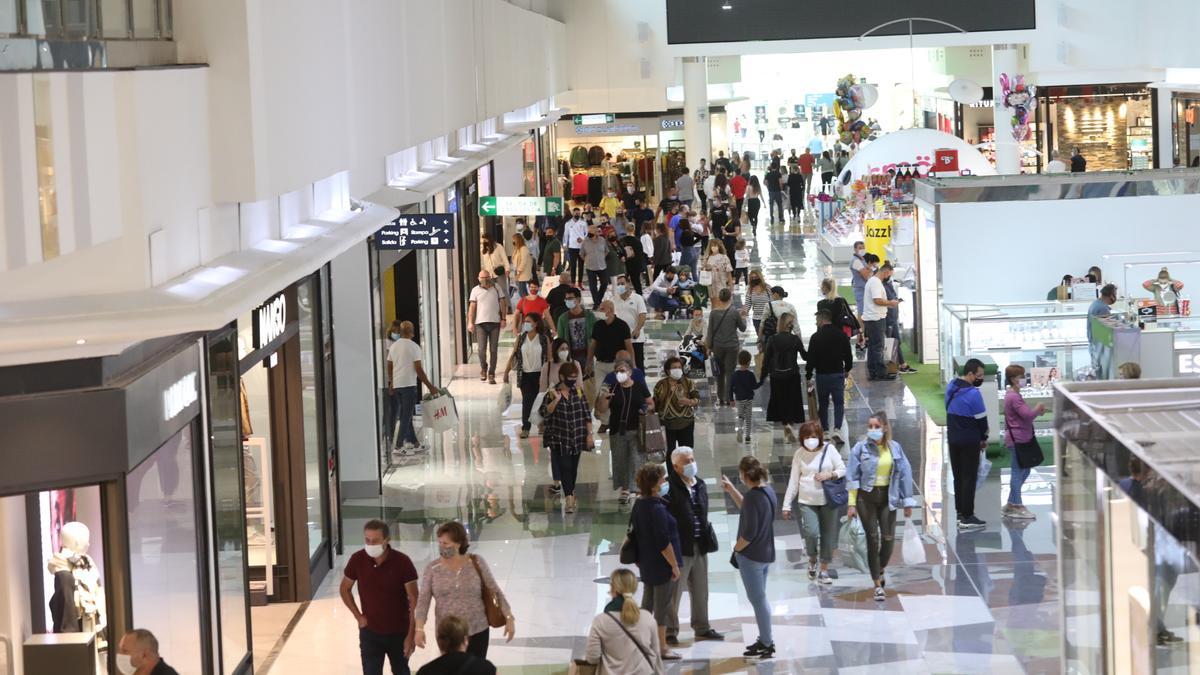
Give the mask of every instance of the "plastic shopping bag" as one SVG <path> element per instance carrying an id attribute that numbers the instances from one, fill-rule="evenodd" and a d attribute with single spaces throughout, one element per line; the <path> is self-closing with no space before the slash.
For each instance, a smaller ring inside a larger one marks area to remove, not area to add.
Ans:
<path id="1" fill-rule="evenodd" d="M 512 402 L 512 388 L 511 383 L 505 381 L 499 390 L 497 401 L 498 411 L 501 416 L 503 416 L 505 412 L 510 406 Z"/>
<path id="2" fill-rule="evenodd" d="M 422 403 L 422 416 L 423 428 L 432 430 L 434 432 L 442 432 L 456 427 L 458 422 L 458 415 L 454 399 L 445 388 L 441 390 Z"/>
<path id="3" fill-rule="evenodd" d="M 906 565 L 914 565 L 923 564 L 926 560 L 924 546 L 917 528 L 911 519 L 907 519 L 904 525 L 904 529 L 902 545 L 902 552 L 903 560 Z"/>
<path id="4" fill-rule="evenodd" d="M 979 467 L 977 477 L 977 482 L 976 489 L 982 489 L 990 473 L 992 467 L 992 463 L 986 456 L 986 452 L 981 450 Z"/>
<path id="5" fill-rule="evenodd" d="M 842 562 L 848 566 L 861 572 L 869 574 L 866 537 L 860 518 L 855 518 L 844 518 L 839 533 L 838 548 Z"/>
<path id="6" fill-rule="evenodd" d="M 540 392 L 535 398 L 533 402 L 533 406 L 529 416 L 529 422 L 535 427 L 544 423 L 544 419 L 541 413 L 541 409 L 545 396 L 545 392 Z"/>
<path id="7" fill-rule="evenodd" d="M 698 283 L 703 286 L 708 286 L 712 285 L 713 281 L 713 276 L 712 272 L 708 270 L 703 269 L 699 271 L 698 278 Z"/>

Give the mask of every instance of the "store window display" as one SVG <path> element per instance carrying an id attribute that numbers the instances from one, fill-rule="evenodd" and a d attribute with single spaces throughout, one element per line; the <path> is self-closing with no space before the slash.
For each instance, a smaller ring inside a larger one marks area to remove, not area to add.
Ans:
<path id="1" fill-rule="evenodd" d="M 49 603 L 52 631 L 56 633 L 77 632 L 101 632 L 107 625 L 104 590 L 99 567 L 89 553 L 91 535 L 88 526 L 80 522 L 73 521 L 63 524 L 59 534 L 61 546 L 51 557 L 47 565 L 47 572 L 53 579 L 53 591 Z"/>

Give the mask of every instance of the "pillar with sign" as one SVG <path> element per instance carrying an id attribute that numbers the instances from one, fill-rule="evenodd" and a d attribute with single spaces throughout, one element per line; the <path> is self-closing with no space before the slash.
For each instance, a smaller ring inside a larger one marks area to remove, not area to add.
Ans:
<path id="1" fill-rule="evenodd" d="M 864 244 L 867 253 L 872 253 L 877 256 L 883 261 L 888 259 L 887 247 L 891 242 L 894 223 L 893 219 L 865 219 L 864 224 Z"/>
<path id="2" fill-rule="evenodd" d="M 696 169 L 699 165 L 699 161 L 702 157 L 710 162 L 713 155 L 712 147 L 707 86 L 707 63 L 705 57 L 683 57 L 682 62 L 682 73 L 684 100 L 684 134 L 686 161 L 689 168 Z"/>

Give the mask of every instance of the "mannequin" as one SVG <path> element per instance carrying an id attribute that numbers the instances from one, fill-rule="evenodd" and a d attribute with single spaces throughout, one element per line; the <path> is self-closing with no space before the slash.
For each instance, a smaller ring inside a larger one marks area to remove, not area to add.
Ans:
<path id="1" fill-rule="evenodd" d="M 1183 282 L 1173 279 L 1167 268 L 1163 266 L 1155 279 L 1150 279 L 1143 282 L 1143 289 L 1153 292 L 1156 303 L 1165 308 L 1171 313 L 1177 314 L 1181 313 L 1179 303 L 1179 292 L 1184 286 Z"/>
<path id="2" fill-rule="evenodd" d="M 54 592 L 49 602 L 53 632 L 101 632 L 106 626 L 106 605 L 100 572 L 94 560 L 87 552 L 90 545 L 90 530 L 82 523 L 73 521 L 63 524 L 60 533 L 62 549 L 51 557 L 47 565 L 48 572 L 54 577 Z"/>

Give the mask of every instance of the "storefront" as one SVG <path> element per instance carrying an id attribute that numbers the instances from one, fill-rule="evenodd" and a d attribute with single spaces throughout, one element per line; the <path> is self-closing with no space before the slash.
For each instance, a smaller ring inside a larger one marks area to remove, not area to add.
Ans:
<path id="1" fill-rule="evenodd" d="M 1044 154 L 1057 148 L 1065 162 L 1075 147 L 1087 159 L 1087 171 L 1121 171 L 1133 169 L 1149 169 L 1155 166 L 1154 156 L 1156 104 L 1151 90 L 1144 84 L 1112 84 L 1106 85 L 1051 86 L 1039 89 L 1039 122 L 1045 119 L 1046 135 L 1039 148 Z"/>
<path id="2" fill-rule="evenodd" d="M 1195 484 L 1194 437 L 1199 432 L 1200 394 L 1193 380 L 1171 380 L 1070 383 L 1055 391 L 1055 453 L 1058 475 L 1056 507 L 1061 616 L 1061 672 L 1081 673 L 1195 672 L 1200 666 L 1200 616 L 1190 582 L 1200 559 L 1200 495 Z"/>
<path id="3" fill-rule="evenodd" d="M 954 102 L 954 134 L 980 150 L 993 166 L 995 165 L 995 125 L 993 91 L 992 87 L 983 87 L 983 95 L 980 101 L 967 105 Z M 1049 160 L 1040 149 L 1044 147 L 1045 126 L 1041 106 L 1035 112 L 1034 119 L 1029 123 L 1030 135 L 1029 139 L 1021 143 L 1021 173 L 1028 174 L 1040 173 Z"/>
<path id="4" fill-rule="evenodd" d="M 1200 167 L 1200 94 L 1194 93 L 1184 94 L 1175 92 L 1172 101 L 1172 141 L 1174 145 L 1174 166 Z"/>
<path id="5" fill-rule="evenodd" d="M 244 586 L 236 591 L 242 602 L 215 602 L 210 591 L 210 542 L 206 501 L 206 440 L 202 352 L 199 338 L 182 336 L 138 345 L 115 357 L 4 368 L 0 380 L 7 383 L 0 405 L 0 422 L 5 430 L 4 471 L 0 473 L 0 492 L 9 506 L 23 497 L 24 532 L 6 530 L 5 548 L 24 548 L 28 555 L 28 624 L 34 634 L 23 642 L 28 673 L 31 663 L 50 664 L 36 672 L 115 672 L 114 641 L 134 626 L 152 627 L 164 652 L 192 673 L 233 673 L 248 665 L 249 637 Z M 7 632 L 21 650 L 22 628 L 10 625 Z M 223 554 L 240 554 L 240 535 Z M 221 650 L 215 647 L 214 626 L 224 633 Z"/>
<path id="6" fill-rule="evenodd" d="M 334 369 L 330 314 L 328 270 L 327 266 L 263 301 L 261 305 L 239 318 L 236 329 L 240 398 L 240 427 L 244 481 L 246 539 L 252 604 L 309 600 L 331 567 L 333 552 L 337 545 L 337 437 L 333 391 Z"/>

